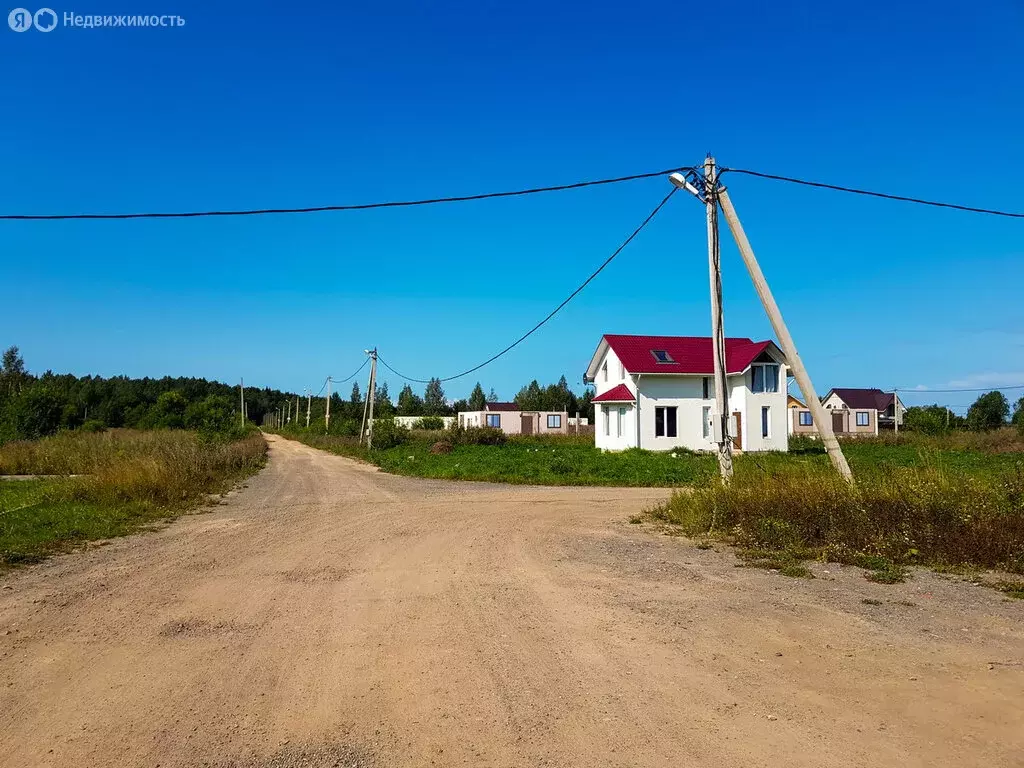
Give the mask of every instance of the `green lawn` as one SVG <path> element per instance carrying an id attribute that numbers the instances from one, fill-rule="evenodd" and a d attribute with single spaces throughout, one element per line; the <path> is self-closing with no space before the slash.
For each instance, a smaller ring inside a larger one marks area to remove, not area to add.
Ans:
<path id="1" fill-rule="evenodd" d="M 144 526 L 167 518 L 171 512 L 148 504 L 125 502 L 114 504 L 66 500 L 68 480 L 34 480 L 30 481 L 0 481 L 0 564 L 11 565 L 38 562 L 54 552 L 66 551 L 86 541 L 121 536 L 135 531 Z"/>
<path id="2" fill-rule="evenodd" d="M 446 438 L 443 432 L 422 433 L 412 431 L 408 442 L 395 447 L 369 452 L 357 445 L 354 438 L 325 435 L 293 429 L 283 435 L 324 450 L 368 461 L 391 473 L 432 478 L 502 482 L 520 484 L 660 487 L 703 486 L 717 476 L 717 459 L 712 453 L 627 451 L 608 454 L 595 448 L 590 440 L 574 437 L 513 438 L 503 445 L 455 445 L 449 454 L 431 454 L 431 446 Z M 1024 453 L 1011 451 L 991 452 L 910 436 L 897 441 L 891 439 L 844 441 L 843 448 L 857 479 L 866 482 L 886 476 L 899 469 L 919 469 L 982 478 L 1000 477 L 1022 466 Z M 827 471 L 830 463 L 820 443 L 798 444 L 789 453 L 750 453 L 735 457 L 736 477 L 753 479 Z"/>

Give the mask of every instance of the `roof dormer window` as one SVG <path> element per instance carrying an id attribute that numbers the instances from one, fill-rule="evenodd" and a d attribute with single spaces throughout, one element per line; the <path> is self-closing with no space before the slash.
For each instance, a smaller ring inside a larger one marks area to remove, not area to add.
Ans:
<path id="1" fill-rule="evenodd" d="M 669 364 L 676 363 L 666 350 L 651 350 L 651 353 L 658 363 Z"/>

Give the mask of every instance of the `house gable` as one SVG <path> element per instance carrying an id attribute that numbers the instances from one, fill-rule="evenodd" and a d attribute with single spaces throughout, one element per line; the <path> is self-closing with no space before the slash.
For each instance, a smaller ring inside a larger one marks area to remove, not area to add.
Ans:
<path id="1" fill-rule="evenodd" d="M 606 334 L 601 340 L 591 359 L 584 377 L 585 381 L 596 382 L 599 375 L 603 376 L 603 366 L 611 353 L 621 362 L 626 373 L 634 375 L 693 375 L 702 376 L 714 374 L 713 346 L 711 337 L 635 336 Z M 755 342 L 748 338 L 727 338 L 726 343 L 726 368 L 729 375 L 744 373 L 756 359 L 785 365 L 785 357 L 776 344 L 770 340 Z M 609 377 L 621 379 L 610 372 Z"/>

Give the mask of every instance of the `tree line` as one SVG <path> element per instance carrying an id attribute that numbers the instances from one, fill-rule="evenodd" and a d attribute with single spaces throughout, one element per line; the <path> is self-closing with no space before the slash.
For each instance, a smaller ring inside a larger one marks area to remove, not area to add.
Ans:
<path id="1" fill-rule="evenodd" d="M 17 347 L 8 348 L 0 361 L 0 443 L 18 439 L 36 439 L 67 429 L 137 428 L 180 428 L 225 433 L 242 428 L 239 386 L 200 378 L 182 377 L 144 378 L 85 376 L 47 372 L 37 376 L 29 372 Z M 386 382 L 376 386 L 375 416 L 443 416 L 471 410 L 483 410 L 488 402 L 499 401 L 493 388 L 486 394 L 478 381 L 468 398 L 449 402 L 439 378 L 432 378 L 420 395 L 406 383 L 394 403 Z M 327 397 L 305 396 L 269 388 L 244 387 L 247 422 L 257 425 L 267 424 L 272 413 L 281 416 L 286 423 L 306 424 L 325 424 Z M 520 389 L 514 399 L 522 410 L 563 410 L 593 419 L 592 393 L 574 394 L 563 375 L 557 383 L 543 387 L 535 380 Z M 354 382 L 347 399 L 336 391 L 330 396 L 331 433 L 357 434 L 365 408 L 365 395 L 358 382 Z"/>
<path id="2" fill-rule="evenodd" d="M 998 429 L 1012 423 L 1024 436 L 1024 396 L 1018 398 L 1011 412 L 1010 402 L 1001 391 L 993 391 L 981 395 L 969 408 L 965 416 L 961 417 L 945 406 L 937 405 L 914 406 L 907 408 L 904 420 L 905 428 L 928 434 L 939 434 L 955 430 L 986 431 Z"/>

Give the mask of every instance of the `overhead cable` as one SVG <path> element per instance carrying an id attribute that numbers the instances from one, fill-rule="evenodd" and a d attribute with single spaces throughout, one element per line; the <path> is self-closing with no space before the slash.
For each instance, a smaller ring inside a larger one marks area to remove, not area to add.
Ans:
<path id="1" fill-rule="evenodd" d="M 654 218 L 677 190 L 673 188 L 641 223 L 595 271 L 551 312 L 520 337 L 500 351 L 482 362 L 460 373 L 439 379 L 439 381 L 444 382 L 460 378 L 474 372 L 495 361 L 519 345 L 550 320 L 600 274 L 639 234 Z M 419 383 L 430 383 L 429 379 L 416 378 L 407 376 L 396 370 L 383 359 L 378 352 L 378 361 L 386 368 L 399 377 L 407 381 Z"/>

